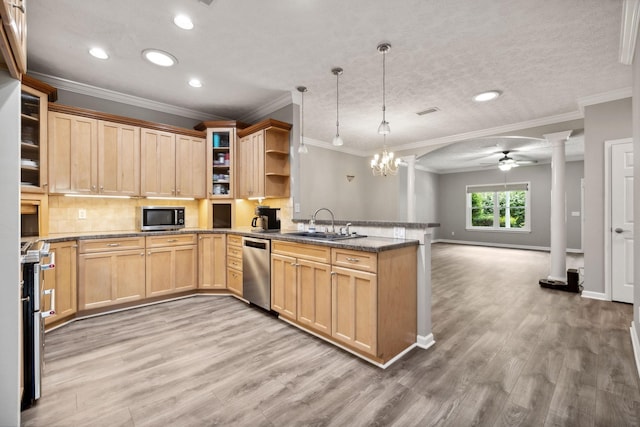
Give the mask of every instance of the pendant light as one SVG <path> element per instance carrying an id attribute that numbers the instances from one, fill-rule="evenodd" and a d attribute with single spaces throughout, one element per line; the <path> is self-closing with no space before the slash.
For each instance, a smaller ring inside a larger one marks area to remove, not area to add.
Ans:
<path id="1" fill-rule="evenodd" d="M 336 134 L 331 142 L 335 146 L 342 146 L 344 143 L 339 133 L 339 76 L 343 73 L 343 69 L 339 67 L 336 67 L 331 70 L 336 77 Z"/>
<path id="2" fill-rule="evenodd" d="M 303 86 L 299 86 L 296 88 L 301 94 L 301 123 L 300 142 L 298 150 L 298 153 L 303 154 L 308 153 L 308 149 L 304 142 L 304 94 L 307 90 L 307 88 Z"/>
<path id="3" fill-rule="evenodd" d="M 382 81 L 383 85 L 383 103 L 382 107 L 383 117 L 381 122 L 378 128 L 378 133 L 385 135 L 390 133 L 390 128 L 389 124 L 386 120 L 386 99 L 385 95 L 386 89 L 385 81 L 386 75 L 386 55 L 392 46 L 388 43 L 380 43 L 377 47 L 378 52 L 380 52 L 383 56 L 383 77 Z"/>

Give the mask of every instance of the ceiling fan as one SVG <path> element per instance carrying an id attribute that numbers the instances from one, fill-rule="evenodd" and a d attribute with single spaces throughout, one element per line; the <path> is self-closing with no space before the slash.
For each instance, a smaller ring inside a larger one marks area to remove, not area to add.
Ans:
<path id="1" fill-rule="evenodd" d="M 502 171 L 508 171 L 514 167 L 517 167 L 521 165 L 530 164 L 534 164 L 538 162 L 534 160 L 516 160 L 509 156 L 510 151 L 502 151 L 503 157 L 498 160 L 498 168 Z"/>

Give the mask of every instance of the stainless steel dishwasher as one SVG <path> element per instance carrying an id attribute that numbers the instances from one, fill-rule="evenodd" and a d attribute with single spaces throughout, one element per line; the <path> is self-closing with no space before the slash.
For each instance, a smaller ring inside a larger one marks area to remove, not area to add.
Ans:
<path id="1" fill-rule="evenodd" d="M 243 237 L 243 298 L 254 304 L 270 311 L 270 240 L 246 237 Z"/>

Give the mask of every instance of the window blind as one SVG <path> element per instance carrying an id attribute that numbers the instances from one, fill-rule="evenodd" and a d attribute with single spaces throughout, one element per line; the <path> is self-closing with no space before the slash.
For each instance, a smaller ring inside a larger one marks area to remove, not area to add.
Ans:
<path id="1" fill-rule="evenodd" d="M 468 185 L 466 188 L 468 193 L 498 192 L 515 191 L 528 191 L 528 183 L 506 183 L 502 184 L 497 184 L 475 185 Z"/>

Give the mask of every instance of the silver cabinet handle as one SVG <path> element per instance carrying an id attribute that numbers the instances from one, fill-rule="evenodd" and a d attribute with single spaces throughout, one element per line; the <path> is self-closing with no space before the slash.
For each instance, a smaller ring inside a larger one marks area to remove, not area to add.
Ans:
<path id="1" fill-rule="evenodd" d="M 337 275 L 337 273 L 333 271 L 331 271 L 330 274 L 332 276 Z"/>
<path id="2" fill-rule="evenodd" d="M 168 244 L 169 243 L 173 243 L 178 241 L 178 239 L 167 239 Z"/>
<path id="3" fill-rule="evenodd" d="M 110 243 L 106 245 L 109 247 L 117 247 L 121 245 L 118 243 Z"/>
<path id="4" fill-rule="evenodd" d="M 350 262 L 359 262 L 360 260 L 356 258 L 346 257 L 346 260 Z"/>
<path id="5" fill-rule="evenodd" d="M 28 296 L 24 298 L 21 298 L 21 301 L 24 302 L 28 302 L 30 301 L 30 297 Z"/>
<path id="6" fill-rule="evenodd" d="M 614 231 L 619 234 L 624 232 L 626 230 L 622 230 L 624 229 L 618 227 L 617 229 L 616 227 Z"/>

